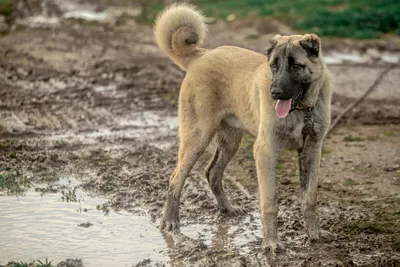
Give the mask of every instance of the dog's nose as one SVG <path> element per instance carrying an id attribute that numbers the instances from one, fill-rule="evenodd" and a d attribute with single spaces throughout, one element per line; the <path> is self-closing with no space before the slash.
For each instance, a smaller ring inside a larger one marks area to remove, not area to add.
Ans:
<path id="1" fill-rule="evenodd" d="M 281 88 L 277 87 L 272 87 L 271 89 L 271 93 L 272 97 L 274 100 L 279 99 L 283 96 L 283 90 Z"/>

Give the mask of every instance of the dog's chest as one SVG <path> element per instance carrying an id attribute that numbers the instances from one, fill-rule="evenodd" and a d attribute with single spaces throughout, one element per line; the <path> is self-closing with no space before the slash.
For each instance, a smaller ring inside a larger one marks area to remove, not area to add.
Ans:
<path id="1" fill-rule="evenodd" d="M 300 122 L 296 124 L 291 128 L 291 132 L 289 129 L 290 137 L 290 139 L 296 140 L 304 138 L 302 132 L 305 124 L 303 123 L 305 122 Z"/>
<path id="2" fill-rule="evenodd" d="M 304 119 L 298 119 L 298 118 L 295 120 L 286 120 L 286 121 L 279 124 L 278 124 L 276 133 L 285 148 L 291 150 L 297 150 L 302 145 L 303 141 L 303 133 L 302 133 L 305 123 L 304 124 Z"/>

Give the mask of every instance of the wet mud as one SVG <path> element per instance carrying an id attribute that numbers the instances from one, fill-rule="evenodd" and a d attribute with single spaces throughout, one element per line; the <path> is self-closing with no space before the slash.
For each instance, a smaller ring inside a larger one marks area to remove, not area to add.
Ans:
<path id="1" fill-rule="evenodd" d="M 88 19 L 66 18 L 62 15 L 84 7 L 96 13 L 96 3 L 81 1 L 70 7 L 60 6 L 54 16 L 59 20 L 53 24 L 43 19 L 34 25 L 23 22 L 43 13 L 39 10 L 20 18 L 14 29 L 0 39 L 0 266 L 14 266 L 9 261 L 26 262 L 48 259 L 56 266 L 385 266 L 400 266 L 400 157 L 400 119 L 399 68 L 394 68 L 366 100 L 346 117 L 325 142 L 320 172 L 318 211 L 322 227 L 336 234 L 337 238 L 331 242 L 309 243 L 304 232 L 299 200 L 299 186 L 296 153 L 282 152 L 278 166 L 279 236 L 288 249 L 274 260 L 260 250 L 262 233 L 258 205 L 257 179 L 252 151 L 253 137 L 245 134 L 240 150 L 227 168 L 224 178 L 224 187 L 232 204 L 242 207 L 247 214 L 236 218 L 228 218 L 219 214 L 211 191 L 203 173 L 213 150 L 213 144 L 200 159 L 186 182 L 181 200 L 181 232 L 173 234 L 160 231 L 158 227 L 168 187 L 168 179 L 176 165 L 178 123 L 176 110 L 180 83 L 185 75 L 161 53 L 154 43 L 151 26 L 135 23 L 135 17 L 88 23 Z M 337 55 L 338 51 L 362 55 L 364 50 L 353 43 L 332 40 L 327 46 L 326 55 L 343 61 L 328 65 L 335 76 L 335 85 L 332 116 L 360 95 L 389 63 L 375 58 L 365 62 L 355 62 Z M 238 45 L 262 52 L 270 33 L 263 33 L 256 38 L 249 38 L 253 26 L 244 21 L 230 24 L 222 22 L 210 25 L 208 48 L 226 44 Z M 396 58 L 400 50 L 391 43 L 378 48 Z M 127 3 L 117 2 L 111 4 L 117 7 Z M 352 46 L 347 49 L 339 50 L 342 45 Z"/>

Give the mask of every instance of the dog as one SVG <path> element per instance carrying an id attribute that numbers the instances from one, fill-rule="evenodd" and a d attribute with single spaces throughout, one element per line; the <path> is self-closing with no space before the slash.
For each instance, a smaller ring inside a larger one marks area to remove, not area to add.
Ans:
<path id="1" fill-rule="evenodd" d="M 264 55 L 240 47 L 224 46 L 210 50 L 201 47 L 207 31 L 203 16 L 199 10 L 189 4 L 174 4 L 162 11 L 155 22 L 154 31 L 157 44 L 186 74 L 181 86 L 179 98 L 179 133 L 180 141 L 177 165 L 170 178 L 164 213 L 160 224 L 161 230 L 172 231 L 179 229 L 179 199 L 187 176 L 212 139 L 216 140 L 217 148 L 205 171 L 205 175 L 215 196 L 220 212 L 230 215 L 242 214 L 243 210 L 232 205 L 225 194 L 222 184 L 222 177 L 225 168 L 239 148 L 245 129 L 256 137 L 254 148 L 259 190 L 259 198 L 263 231 L 263 248 L 274 253 L 286 249 L 277 236 L 277 217 L 278 209 L 276 193 L 276 179 L 275 172 L 279 154 L 282 149 L 297 149 L 299 157 L 300 194 L 306 231 L 310 240 L 331 237 L 330 233 L 320 228 L 316 212 L 318 173 L 320 162 L 322 144 L 330 125 L 331 95 L 331 76 L 323 60 L 320 38 L 314 34 L 282 36 L 278 34 L 271 39 Z"/>

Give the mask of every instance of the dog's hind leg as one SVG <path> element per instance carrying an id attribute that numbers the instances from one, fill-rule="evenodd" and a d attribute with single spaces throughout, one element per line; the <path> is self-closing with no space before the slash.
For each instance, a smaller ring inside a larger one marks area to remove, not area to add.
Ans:
<path id="1" fill-rule="evenodd" d="M 223 174 L 225 168 L 228 164 L 237 151 L 240 145 L 243 132 L 243 130 L 239 128 L 232 127 L 226 124 L 227 123 L 222 123 L 221 127 L 215 136 L 217 147 L 211 160 L 205 170 L 205 175 L 210 185 L 212 191 L 216 198 L 218 207 L 220 212 L 232 216 L 241 214 L 244 212 L 241 208 L 232 206 L 225 193 L 223 188 L 222 181 Z"/>
<path id="2" fill-rule="evenodd" d="M 209 123 L 199 124 L 191 123 L 191 120 L 180 120 L 180 141 L 178 161 L 176 168 L 170 178 L 164 214 L 160 224 L 161 229 L 172 231 L 179 229 L 179 201 L 182 189 L 186 179 L 195 163 L 209 144 L 215 132 L 213 124 Z"/>

